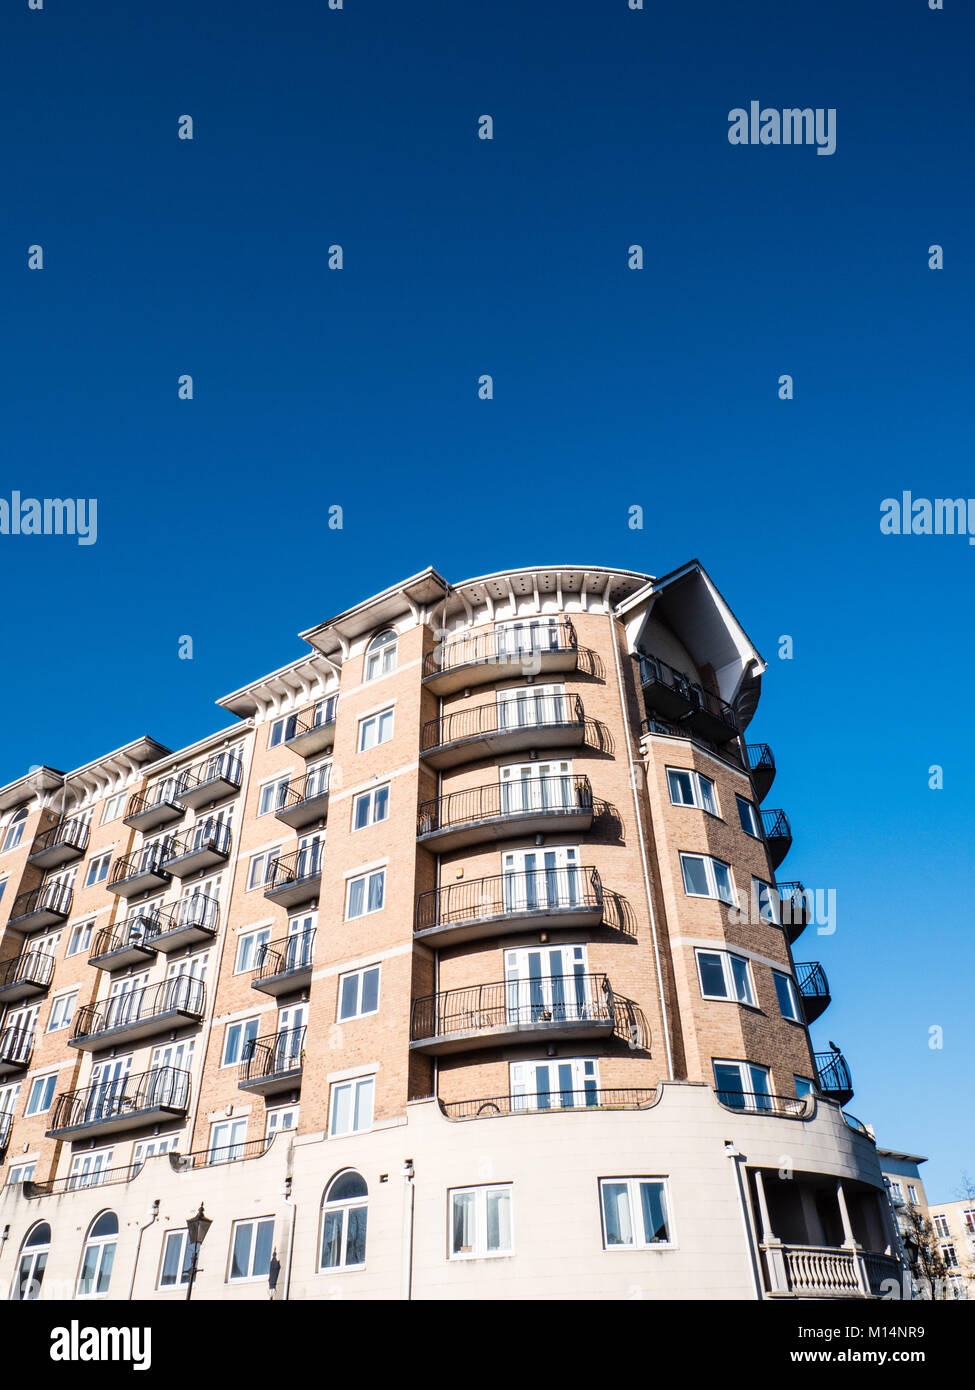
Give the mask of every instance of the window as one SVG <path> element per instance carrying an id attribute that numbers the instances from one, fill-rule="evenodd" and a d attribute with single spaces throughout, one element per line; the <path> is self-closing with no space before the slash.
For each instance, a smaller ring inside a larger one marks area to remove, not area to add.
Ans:
<path id="1" fill-rule="evenodd" d="M 374 636 L 367 646 L 364 673 L 364 681 L 370 681 L 391 672 L 396 669 L 398 637 L 395 631 L 388 629 Z"/>
<path id="2" fill-rule="evenodd" d="M 573 1108 L 598 1105 L 599 1100 L 598 1066 L 595 1059 L 570 1059 L 549 1062 L 534 1061 L 509 1063 L 509 1085 L 511 1111 Z"/>
<path id="3" fill-rule="evenodd" d="M 231 1023 L 226 1026 L 222 1066 L 238 1064 L 246 1054 L 245 1049 L 258 1035 L 260 1021 L 258 1017 L 248 1019 Z"/>
<path id="4" fill-rule="evenodd" d="M 380 966 L 374 966 L 339 976 L 339 995 L 338 1020 L 342 1021 L 376 1013 L 378 1009 Z"/>
<path id="5" fill-rule="evenodd" d="M 126 794 L 124 791 L 115 794 L 107 799 L 105 803 L 101 820 L 102 825 L 106 824 L 119 818 L 123 812 L 126 800 Z"/>
<path id="6" fill-rule="evenodd" d="M 385 869 L 380 869 L 349 879 L 347 889 L 346 920 L 359 917 L 383 909 L 384 903 Z"/>
<path id="7" fill-rule="evenodd" d="M 235 1222 L 232 1229 L 230 1271 L 228 1278 L 229 1282 L 267 1277 L 269 1271 L 274 1232 L 273 1218 Z"/>
<path id="8" fill-rule="evenodd" d="M 671 804 L 700 808 L 714 815 L 718 814 L 713 782 L 699 773 L 689 770 L 666 768 Z"/>
<path id="9" fill-rule="evenodd" d="M 246 1117 L 229 1121 L 221 1121 L 212 1126 L 208 1151 L 208 1162 L 217 1162 L 232 1161 L 243 1157 L 246 1140 L 247 1126 Z"/>
<path id="10" fill-rule="evenodd" d="M 70 1025 L 78 997 L 78 991 L 59 996 L 53 1000 L 47 1027 L 48 1032 L 66 1028 Z"/>
<path id="11" fill-rule="evenodd" d="M 77 1289 L 77 1297 L 82 1298 L 107 1294 L 114 1260 L 118 1233 L 118 1221 L 114 1212 L 106 1211 L 96 1218 L 92 1225 L 85 1245 Z"/>
<path id="12" fill-rule="evenodd" d="M 947 1219 L 943 1214 L 933 1215 L 933 1224 L 935 1232 L 939 1238 L 949 1237 L 950 1232 Z"/>
<path id="13" fill-rule="evenodd" d="M 798 997 L 794 982 L 790 976 L 778 971 L 772 971 L 780 1010 L 782 1017 L 794 1022 L 803 1022 Z"/>
<path id="14" fill-rule="evenodd" d="M 450 1259 L 473 1259 L 513 1254 L 512 1221 L 512 1184 L 451 1190 L 450 1195 Z"/>
<path id="15" fill-rule="evenodd" d="M 263 815 L 279 809 L 284 806 L 287 795 L 290 779 L 286 776 L 262 785 L 260 792 L 258 814 Z"/>
<path id="16" fill-rule="evenodd" d="M 177 1151 L 181 1136 L 177 1134 L 172 1134 L 137 1143 L 134 1147 L 132 1161 L 134 1167 L 141 1166 L 147 1159 L 156 1155 Z"/>
<path id="17" fill-rule="evenodd" d="M 780 901 L 778 893 L 770 884 L 753 876 L 752 881 L 752 893 L 760 921 L 779 925 L 779 905 Z"/>
<path id="18" fill-rule="evenodd" d="M 890 1188 L 893 1198 L 898 1202 L 903 1202 L 903 1192 L 901 1184 L 895 1180 L 890 1180 Z"/>
<path id="19" fill-rule="evenodd" d="M 178 1230 L 169 1230 L 164 1237 L 160 1274 L 157 1288 L 161 1288 L 185 1286 L 189 1283 L 192 1253 L 187 1241 L 187 1230 L 183 1228 Z"/>
<path id="20" fill-rule="evenodd" d="M 815 1088 L 814 1082 L 810 1079 L 799 1076 L 794 1076 L 794 1080 L 796 1097 L 801 1099 L 813 1092 Z"/>
<path id="21" fill-rule="evenodd" d="M 20 1184 L 33 1180 L 36 1169 L 36 1161 L 23 1164 L 12 1166 L 9 1171 L 7 1181 L 10 1184 Z"/>
<path id="22" fill-rule="evenodd" d="M 293 1105 L 289 1106 L 282 1106 L 266 1111 L 266 1127 L 265 1134 L 267 1139 L 272 1138 L 276 1133 L 293 1130 L 297 1127 L 299 1111 L 298 1106 Z"/>
<path id="23" fill-rule="evenodd" d="M 755 1001 L 747 959 L 728 952 L 696 950 L 696 957 L 702 998 L 731 1000 L 754 1007 Z"/>
<path id="24" fill-rule="evenodd" d="M 713 1063 L 716 1090 L 718 1098 L 723 1104 L 732 1108 L 746 1110 L 771 1110 L 769 1075 L 768 1069 L 745 1062 L 721 1060 Z"/>
<path id="25" fill-rule="evenodd" d="M 334 1178 L 327 1188 L 323 1198 L 319 1269 L 323 1271 L 334 1269 L 359 1269 L 365 1266 L 368 1193 L 367 1186 L 360 1174 L 348 1169 Z"/>
<path id="26" fill-rule="evenodd" d="M 16 1107 L 20 1090 L 20 1082 L 0 1086 L 0 1115 L 6 1114 L 12 1115 Z"/>
<path id="27" fill-rule="evenodd" d="M 251 857 L 249 866 L 247 886 L 248 890 L 263 887 L 268 879 L 271 863 L 281 855 L 281 846 L 277 845 Z"/>
<path id="28" fill-rule="evenodd" d="M 688 895 L 715 898 L 726 903 L 733 904 L 735 899 L 730 867 L 724 862 L 711 857 L 693 854 L 681 854 L 680 857 L 685 891 Z"/>
<path id="29" fill-rule="evenodd" d="M 601 1179 L 600 1185 L 603 1231 L 603 1245 L 605 1249 L 643 1249 L 673 1244 L 668 1213 L 669 1204 L 665 1179 L 633 1178 Z"/>
<path id="30" fill-rule="evenodd" d="M 107 853 L 92 859 L 89 863 L 84 886 L 89 887 L 102 882 L 107 878 L 112 858 L 112 853 Z"/>
<path id="31" fill-rule="evenodd" d="M 969 1209 L 964 1212 L 964 1222 L 966 1229 L 969 1233 L 975 1233 L 975 1210 Z"/>
<path id="32" fill-rule="evenodd" d="M 736 801 L 741 827 L 749 835 L 760 838 L 761 832 L 757 814 L 754 805 L 748 800 L 736 794 Z"/>
<path id="33" fill-rule="evenodd" d="M 388 817 L 389 803 L 389 785 L 387 784 L 356 796 L 353 805 L 353 829 L 357 830 L 384 820 Z"/>
<path id="34" fill-rule="evenodd" d="M 13 816 L 9 822 L 3 838 L 1 853 L 17 847 L 22 841 L 25 827 L 28 816 L 28 811 L 26 807 L 21 807 Z"/>
<path id="35" fill-rule="evenodd" d="M 372 1126 L 375 1076 L 365 1076 L 332 1085 L 329 1132 L 331 1138 L 367 1130 Z"/>
<path id="36" fill-rule="evenodd" d="M 358 751 L 364 751 L 390 740 L 393 736 L 393 709 L 389 708 L 374 715 L 360 720 L 359 725 Z"/>
<path id="37" fill-rule="evenodd" d="M 17 1301 L 33 1301 L 39 1299 L 41 1287 L 50 1248 L 51 1236 L 50 1226 L 45 1222 L 40 1222 L 27 1233 L 21 1248 L 21 1253 L 11 1297 Z"/>
<path id="38" fill-rule="evenodd" d="M 72 929 L 69 938 L 68 947 L 66 953 L 67 957 L 89 949 L 95 924 L 93 920 L 85 922 L 76 924 Z"/>
<path id="39" fill-rule="evenodd" d="M 272 748 L 290 740 L 294 737 L 297 723 L 297 715 L 291 715 L 276 720 L 271 724 L 269 732 L 268 747 Z"/>
<path id="40" fill-rule="evenodd" d="M 918 1196 L 916 1187 L 912 1185 L 908 1185 L 908 1198 L 911 1204 L 918 1204 Z"/>
<path id="41" fill-rule="evenodd" d="M 945 1267 L 950 1268 L 958 1268 L 958 1261 L 954 1244 L 953 1243 L 941 1244 L 940 1248 Z"/>
<path id="42" fill-rule="evenodd" d="M 7 884 L 7 877 L 0 877 L 0 899 L 1 901 Z"/>
<path id="43" fill-rule="evenodd" d="M 251 972 L 261 965 L 261 948 L 269 942 L 271 935 L 271 927 L 265 927 L 241 936 L 238 943 L 237 957 L 235 967 L 235 973 Z"/>
<path id="44" fill-rule="evenodd" d="M 25 1117 L 48 1112 L 53 1099 L 57 1078 L 57 1073 L 51 1073 L 44 1076 L 36 1077 L 31 1084 L 25 1111 Z"/>

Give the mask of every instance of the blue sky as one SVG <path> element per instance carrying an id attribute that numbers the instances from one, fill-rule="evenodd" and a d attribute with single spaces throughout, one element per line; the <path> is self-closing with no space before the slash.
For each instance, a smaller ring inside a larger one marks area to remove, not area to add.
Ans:
<path id="1" fill-rule="evenodd" d="M 69 769 L 145 731 L 176 747 L 223 724 L 212 699 L 299 654 L 296 632 L 432 562 L 450 579 L 531 563 L 603 563 L 662 573 L 698 555 L 771 665 L 752 735 L 772 743 L 780 770 L 768 804 L 786 807 L 796 840 L 780 873 L 838 891 L 837 933 L 800 939 L 796 955 L 825 963 L 835 999 L 813 1037 L 840 1041 L 855 1073 L 854 1111 L 891 1147 L 929 1154 L 928 1191 L 944 1201 L 975 1166 L 971 1096 L 972 903 L 954 892 L 970 862 L 973 662 L 967 641 L 975 551 L 963 537 L 880 536 L 880 501 L 905 489 L 930 498 L 974 495 L 970 457 L 972 346 L 971 18 L 955 0 L 934 14 L 923 0 L 662 5 L 631 13 L 623 0 L 492 0 L 491 6 L 351 0 L 337 13 L 320 1 L 64 5 L 48 0 L 42 13 L 6 7 L 0 23 L 5 198 L 0 213 L 4 445 L 0 495 L 97 497 L 98 541 L 0 535 L 4 696 L 0 781 L 39 761 Z M 835 107 L 838 149 L 730 146 L 727 112 L 754 99 L 769 107 Z M 177 400 L 179 374 L 194 375 L 195 400 Z M 476 399 L 479 374 L 494 376 L 495 399 Z M 930 244 L 945 246 L 945 270 L 927 269 Z M 644 246 L 645 270 L 626 268 L 630 244 Z M 26 269 L 31 244 L 44 245 L 44 271 Z M 176 139 L 180 115 L 194 116 L 194 141 Z M 344 270 L 326 269 L 330 244 L 344 246 Z M 176 659 L 180 635 L 193 635 L 195 660 Z M 474 135 L 482 113 L 496 122 L 493 142 Z M 794 376 L 795 400 L 777 399 L 781 374 Z M 324 525 L 332 504 L 345 508 L 341 533 Z M 644 530 L 627 529 L 630 505 L 645 507 Z M 796 640 L 795 660 L 775 656 L 784 633 Z M 928 789 L 930 765 L 944 766 L 944 790 Z"/>

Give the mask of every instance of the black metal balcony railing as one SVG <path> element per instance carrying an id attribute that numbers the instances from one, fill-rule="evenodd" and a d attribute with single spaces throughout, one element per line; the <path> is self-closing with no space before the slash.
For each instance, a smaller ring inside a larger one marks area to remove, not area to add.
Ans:
<path id="1" fill-rule="evenodd" d="M 143 847 L 139 850 L 117 859 L 113 862 L 110 883 L 116 885 L 124 882 L 128 879 L 151 875 L 165 881 L 172 876 L 162 868 L 163 862 L 171 857 L 170 848 L 174 836 L 166 836 Z"/>
<path id="2" fill-rule="evenodd" d="M 205 1004 L 205 985 L 201 980 L 185 975 L 179 975 L 154 984 L 138 987 L 112 997 L 106 1001 L 82 1007 L 75 1016 L 71 1039 L 87 1038 L 98 1034 L 140 1023 L 172 1013 L 183 1013 L 199 1016 L 203 1015 Z"/>
<path id="3" fill-rule="evenodd" d="M 776 766 L 770 745 L 764 743 L 746 744 L 745 748 L 749 769 L 754 772 L 761 770 L 774 772 Z"/>
<path id="4" fill-rule="evenodd" d="M 49 1133 L 120 1119 L 158 1110 L 184 1110 L 188 1107 L 190 1091 L 190 1072 L 170 1067 L 159 1067 L 137 1075 L 102 1082 L 74 1091 L 62 1093 L 56 1099 Z"/>
<path id="5" fill-rule="evenodd" d="M 317 878 L 321 875 L 322 841 L 272 860 L 268 863 L 264 887 L 265 896 L 293 884 L 297 885 Z"/>
<path id="6" fill-rule="evenodd" d="M 800 881 L 781 881 L 776 885 L 781 901 L 781 918 L 783 923 L 805 926 L 808 913 L 807 891 L 804 884 Z"/>
<path id="7" fill-rule="evenodd" d="M 0 1063 L 9 1068 L 24 1068 L 29 1065 L 32 1056 L 34 1043 L 34 1032 L 32 1028 L 8 1026 L 0 1031 Z"/>
<path id="8" fill-rule="evenodd" d="M 324 729 L 335 722 L 337 710 L 337 695 L 333 695 L 305 714 L 291 715 L 285 729 L 284 743 L 296 742 L 316 729 Z"/>
<path id="9" fill-rule="evenodd" d="M 131 913 L 121 921 L 101 929 L 93 939 L 89 960 L 108 955 L 133 947 L 152 948 L 157 939 L 189 926 L 195 926 L 210 932 L 216 932 L 219 915 L 219 905 L 216 899 L 202 892 L 197 892 L 180 899 L 177 903 L 166 907 L 151 905 Z"/>
<path id="10" fill-rule="evenodd" d="M 9 1145 L 10 1135 L 13 1119 L 12 1113 L 0 1111 L 0 1154 L 5 1153 Z"/>
<path id="11" fill-rule="evenodd" d="M 839 1099 L 841 1104 L 846 1104 L 854 1095 L 851 1075 L 845 1058 L 839 1051 L 814 1054 L 819 1090 L 828 1096 Z"/>
<path id="12" fill-rule="evenodd" d="M 217 784 L 220 793 L 240 786 L 242 775 L 242 761 L 240 755 L 230 752 L 223 752 L 211 756 L 180 774 L 179 783 L 179 793 L 182 798 L 185 792 L 191 800 L 196 799 L 195 794 L 213 784 Z"/>
<path id="13" fill-rule="evenodd" d="M 63 846 L 67 849 L 83 853 L 87 845 L 89 834 L 88 821 L 68 820 L 59 823 L 38 834 L 33 842 L 30 855 L 31 859 L 57 847 Z"/>
<path id="14" fill-rule="evenodd" d="M 659 711 L 665 718 L 684 724 L 718 743 L 726 741 L 739 733 L 737 719 L 731 705 L 693 681 L 685 674 L 676 670 L 656 656 L 644 655 L 639 658 L 642 687 L 648 708 Z"/>
<path id="15" fill-rule="evenodd" d="M 238 1073 L 238 1082 L 242 1085 L 300 1070 L 303 1063 L 306 1028 L 302 1026 L 255 1039 L 246 1045 Z"/>
<path id="16" fill-rule="evenodd" d="M 30 1180 L 24 1184 L 24 1195 L 30 1199 L 61 1195 L 75 1191 L 130 1182 L 141 1170 L 144 1165 L 143 1161 L 122 1166 L 67 1175 L 54 1179 L 43 1181 Z"/>
<path id="17" fill-rule="evenodd" d="M 874 1139 L 865 1124 L 856 1117 L 844 1110 L 842 1112 L 844 1121 L 852 1129 L 870 1139 Z"/>
<path id="18" fill-rule="evenodd" d="M 331 766 L 329 765 L 322 769 L 306 774 L 290 781 L 284 790 L 276 810 L 287 810 L 329 794 L 331 775 Z"/>
<path id="19" fill-rule="evenodd" d="M 180 805 L 178 796 L 182 783 L 180 777 L 152 787 L 141 793 L 135 793 L 129 797 L 126 807 L 124 821 L 134 820 L 148 812 L 165 807 L 173 809 L 173 819 L 185 813 L 185 808 Z"/>
<path id="20" fill-rule="evenodd" d="M 180 1172 L 261 1157 L 270 1148 L 274 1135 L 269 1138 L 264 1137 L 227 1146 L 222 1146 L 185 1154 L 171 1152 L 169 1156 L 171 1165 L 174 1170 Z"/>
<path id="21" fill-rule="evenodd" d="M 758 1093 L 735 1089 L 716 1089 L 715 1094 L 720 1103 L 728 1108 L 735 1110 L 789 1117 L 799 1117 L 805 1113 L 806 1107 L 804 1098 L 775 1095 L 767 1093 Z"/>
<path id="22" fill-rule="evenodd" d="M 585 729 L 585 715 L 582 700 L 578 696 L 533 694 L 525 699 L 513 700 L 497 700 L 445 714 L 424 724 L 421 733 L 421 752 L 428 752 L 454 742 L 523 730 L 544 729 Z"/>
<path id="23" fill-rule="evenodd" d="M 565 774 L 504 782 L 496 782 L 452 793 L 420 803 L 416 833 L 421 836 L 454 827 L 486 821 L 537 815 L 542 816 L 574 815 L 595 810 L 589 777 Z"/>
<path id="24" fill-rule="evenodd" d="M 795 962 L 795 974 L 799 992 L 809 1023 L 819 1017 L 831 1001 L 829 983 L 821 964 L 817 962 Z"/>
<path id="25" fill-rule="evenodd" d="M 261 949 L 258 957 L 257 978 L 263 980 L 286 974 L 297 973 L 310 969 L 313 958 L 316 933 L 314 928 L 266 943 Z"/>
<path id="26" fill-rule="evenodd" d="M 49 883 L 17 896 L 12 904 L 11 913 L 8 925 L 15 925 L 17 921 L 37 916 L 51 917 L 54 921 L 69 916 L 73 895 L 71 887 L 63 883 Z"/>
<path id="27" fill-rule="evenodd" d="M 420 932 L 457 923 L 511 916 L 590 910 L 595 911 L 602 907 L 603 893 L 600 877 L 595 867 L 566 867 L 521 871 L 454 883 L 420 894 L 417 903 L 414 930 Z"/>
<path id="28" fill-rule="evenodd" d="M 761 809 L 760 814 L 769 857 L 773 868 L 777 868 L 785 857 L 792 843 L 791 827 L 783 809 Z"/>
<path id="29" fill-rule="evenodd" d="M 411 1042 L 449 1035 L 538 1024 L 615 1024 L 614 996 L 607 977 L 601 974 L 575 974 L 497 982 L 454 989 L 414 999 L 411 1018 Z"/>
<path id="30" fill-rule="evenodd" d="M 447 638 L 424 657 L 423 677 L 427 678 L 448 670 L 469 665 L 497 663 L 503 665 L 522 659 L 527 661 L 547 653 L 578 651 L 578 638 L 573 624 L 567 617 L 547 621 L 501 626 L 485 632 L 467 632 Z"/>
<path id="31" fill-rule="evenodd" d="M 440 1108 L 449 1119 L 458 1120 L 557 1111 L 595 1109 L 611 1110 L 638 1109 L 651 1103 L 656 1093 L 654 1089 L 628 1088 L 616 1089 L 592 1087 L 582 1090 L 558 1089 L 544 1092 L 476 1098 L 450 1102 L 440 1101 Z"/>
<path id="32" fill-rule="evenodd" d="M 42 989 L 50 984 L 53 973 L 55 958 L 45 953 L 28 949 L 4 963 L 0 968 L 0 990 L 21 984 L 30 985 Z"/>
<path id="33" fill-rule="evenodd" d="M 205 819 L 184 835 L 168 837 L 167 849 L 162 862 L 167 865 L 190 856 L 212 853 L 224 857 L 230 854 L 231 842 L 231 831 L 229 825 L 221 821 Z"/>

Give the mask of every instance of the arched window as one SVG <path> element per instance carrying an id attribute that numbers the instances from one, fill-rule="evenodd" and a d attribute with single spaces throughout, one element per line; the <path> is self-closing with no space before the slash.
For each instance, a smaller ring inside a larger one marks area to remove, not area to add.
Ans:
<path id="1" fill-rule="evenodd" d="M 49 1224 L 45 1222 L 38 1222 L 26 1235 L 22 1245 L 20 1257 L 11 1297 L 14 1301 L 33 1301 L 38 1299 L 50 1248 L 51 1232 Z"/>
<path id="2" fill-rule="evenodd" d="M 394 630 L 387 629 L 375 636 L 370 642 L 366 650 L 365 680 L 369 681 L 393 671 L 396 666 L 398 637 Z"/>
<path id="3" fill-rule="evenodd" d="M 104 1211 L 96 1218 L 90 1227 L 83 1254 L 77 1289 L 78 1298 L 107 1294 L 113 1265 L 118 1234 L 118 1219 L 113 1211 Z"/>
<path id="4" fill-rule="evenodd" d="M 346 1170 L 335 1177 L 326 1190 L 323 1203 L 320 1269 L 351 1269 L 364 1267 L 365 1261 L 368 1189 L 364 1179 L 354 1170 Z"/>
<path id="5" fill-rule="evenodd" d="M 8 824 L 3 841 L 2 850 L 6 851 L 14 848 L 21 843 L 26 822 L 28 818 L 28 811 L 27 807 L 21 807 L 14 815 Z"/>

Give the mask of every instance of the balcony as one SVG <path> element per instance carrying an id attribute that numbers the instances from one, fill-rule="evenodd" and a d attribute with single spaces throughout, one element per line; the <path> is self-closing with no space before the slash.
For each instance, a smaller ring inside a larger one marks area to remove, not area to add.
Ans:
<path id="1" fill-rule="evenodd" d="M 32 932 L 63 923 L 69 915 L 73 896 L 72 889 L 65 884 L 51 883 L 20 895 L 14 900 L 7 926 L 23 933 Z"/>
<path id="2" fill-rule="evenodd" d="M 53 956 L 37 951 L 28 949 L 0 965 L 0 1007 L 27 999 L 38 998 L 44 995 L 50 986 L 55 962 Z"/>
<path id="3" fill-rule="evenodd" d="M 279 906 L 289 907 L 317 899 L 320 890 L 322 871 L 322 846 L 320 841 L 290 854 L 273 860 L 269 863 L 264 892 L 265 898 Z"/>
<path id="4" fill-rule="evenodd" d="M 837 1049 L 826 1053 L 818 1053 L 814 1055 L 819 1091 L 825 1097 L 839 1102 L 841 1106 L 847 1104 L 854 1094 L 851 1076 L 845 1058 Z"/>
<path id="5" fill-rule="evenodd" d="M 651 717 L 655 713 L 717 745 L 727 742 L 738 735 L 737 719 L 731 706 L 655 656 L 640 656 L 641 682 L 648 713 Z"/>
<path id="6" fill-rule="evenodd" d="M 331 770 L 330 766 L 290 781 L 284 790 L 280 805 L 275 812 L 276 819 L 296 830 L 310 824 L 324 822 L 327 816 Z"/>
<path id="7" fill-rule="evenodd" d="M 159 950 L 165 953 L 214 939 L 218 921 L 218 903 L 201 892 L 182 899 L 166 909 L 155 906 L 136 911 L 120 921 L 99 931 L 94 939 L 88 963 L 97 969 L 111 971 L 147 963 L 154 959 Z"/>
<path id="8" fill-rule="evenodd" d="M 234 753 L 222 753 L 211 757 L 180 775 L 179 783 L 179 798 L 184 806 L 194 809 L 208 805 L 240 789 L 242 774 L 242 759 Z"/>
<path id="9" fill-rule="evenodd" d="M 413 1000 L 410 1049 L 432 1055 L 463 1052 L 517 1041 L 544 1043 L 575 1040 L 587 1045 L 592 1039 L 612 1036 L 615 1024 L 614 995 L 606 975 L 580 974 L 488 983 L 451 990 Z"/>
<path id="10" fill-rule="evenodd" d="M 181 1069 L 161 1067 L 140 1074 L 99 1083 L 79 1090 L 63 1093 L 57 1097 L 47 1137 L 65 1140 L 115 1134 L 164 1122 L 186 1115 L 190 1094 L 190 1072 Z"/>
<path id="11" fill-rule="evenodd" d="M 444 695 L 455 691 L 515 677 L 525 679 L 572 671 L 577 668 L 579 652 L 576 630 L 570 620 L 553 618 L 507 624 L 485 632 L 469 632 L 445 640 L 423 659 L 423 683 L 435 694 Z"/>
<path id="12" fill-rule="evenodd" d="M 715 1095 L 718 1102 L 726 1108 L 734 1111 L 794 1118 L 805 1116 L 807 1110 L 805 1098 L 775 1095 L 767 1092 L 749 1092 L 736 1088 L 734 1089 L 715 1089 Z"/>
<path id="13" fill-rule="evenodd" d="M 313 928 L 266 944 L 261 949 L 257 977 L 252 983 L 252 988 L 273 996 L 291 992 L 310 985 L 316 932 Z"/>
<path id="14" fill-rule="evenodd" d="M 137 987 L 96 1004 L 83 1007 L 76 1015 L 69 1045 L 81 1050 L 94 1051 L 131 1043 L 200 1022 L 205 1009 L 205 987 L 200 980 L 185 975 L 170 978 L 152 985 Z"/>
<path id="15" fill-rule="evenodd" d="M 141 832 L 148 832 L 181 819 L 185 814 L 186 807 L 175 799 L 178 780 L 171 780 L 130 797 L 122 823 Z"/>
<path id="16" fill-rule="evenodd" d="M 264 1096 L 297 1089 L 301 1084 L 306 1028 L 300 1027 L 253 1040 L 247 1046 L 238 1071 L 238 1085 L 240 1089 Z"/>
<path id="17" fill-rule="evenodd" d="M 762 809 L 760 813 L 769 856 L 773 869 L 778 868 L 791 847 L 792 837 L 789 822 L 784 811 L 780 809 Z"/>
<path id="18" fill-rule="evenodd" d="M 306 759 L 313 757 L 331 747 L 334 743 L 337 705 L 337 696 L 333 695 L 307 714 L 291 716 L 285 730 L 284 745 Z"/>
<path id="19" fill-rule="evenodd" d="M 777 1244 L 762 1247 L 765 1258 L 767 1282 L 771 1296 L 790 1296 L 803 1299 L 842 1298 L 877 1298 L 888 1290 L 892 1279 L 899 1290 L 902 1286 L 902 1264 L 896 1257 L 873 1252 L 822 1246 Z"/>
<path id="20" fill-rule="evenodd" d="M 82 858 L 87 846 L 89 835 L 89 828 L 87 822 L 67 820 L 42 832 L 34 840 L 27 863 L 48 869 Z"/>
<path id="21" fill-rule="evenodd" d="M 168 839 L 149 843 L 138 851 L 118 859 L 113 864 L 111 878 L 107 888 L 109 892 L 128 898 L 163 887 L 171 882 L 171 874 L 161 868 L 162 861 L 168 851 Z"/>
<path id="22" fill-rule="evenodd" d="M 151 944 L 154 949 L 167 954 L 186 947 L 211 941 L 216 937 L 219 921 L 219 904 L 216 899 L 202 892 L 195 892 L 183 897 L 174 905 L 159 910 L 156 915 L 157 931 L 151 936 Z"/>
<path id="23" fill-rule="evenodd" d="M 160 862 L 162 868 L 167 874 L 182 878 L 188 877 L 227 861 L 231 847 L 231 828 L 223 822 L 205 819 L 184 836 L 169 838 Z"/>
<path id="24" fill-rule="evenodd" d="M 450 1102 L 440 1101 L 441 1112 L 450 1120 L 465 1120 L 524 1114 L 532 1114 L 578 1110 L 631 1110 L 649 1106 L 656 1095 L 656 1088 L 644 1089 L 639 1088 L 607 1089 L 591 1085 L 582 1090 L 553 1090 L 514 1096 L 510 1094 L 492 1097 L 482 1097 Z"/>
<path id="25" fill-rule="evenodd" d="M 30 1064 L 34 1043 L 34 1031 L 30 1028 L 8 1026 L 0 1031 L 0 1077 L 25 1071 Z"/>
<path id="26" fill-rule="evenodd" d="M 795 962 L 795 973 L 806 1023 L 811 1024 L 823 1014 L 831 1001 L 828 980 L 819 962 Z"/>
<path id="27" fill-rule="evenodd" d="M 414 928 L 415 939 L 426 940 L 439 947 L 535 929 L 578 929 L 598 927 L 603 920 L 603 893 L 600 876 L 594 867 L 566 867 L 523 871 L 458 882 L 419 895 Z"/>
<path id="28" fill-rule="evenodd" d="M 12 1114 L 4 1111 L 0 1111 L 0 1158 L 5 1154 L 9 1145 L 10 1135 L 13 1118 Z"/>
<path id="29" fill-rule="evenodd" d="M 117 923 L 100 929 L 94 937 L 88 963 L 95 968 L 108 972 L 151 962 L 156 956 L 155 947 L 149 943 L 156 930 L 157 911 L 151 910 L 144 913 L 136 912 Z"/>
<path id="30" fill-rule="evenodd" d="M 774 781 L 776 772 L 774 757 L 768 744 L 747 744 L 744 748 L 756 796 L 759 802 L 763 801 Z"/>
<path id="31" fill-rule="evenodd" d="M 495 782 L 420 803 L 417 827 L 418 841 L 442 851 L 481 841 L 492 841 L 524 835 L 556 832 L 571 835 L 587 832 L 592 824 L 595 807 L 588 777 L 566 774 L 506 782 Z"/>
<path id="32" fill-rule="evenodd" d="M 424 724 L 421 733 L 421 753 L 428 766 L 444 769 L 480 759 L 503 756 L 522 750 L 537 750 L 578 746 L 584 744 L 586 729 L 583 703 L 577 696 L 532 694 L 514 699 L 500 699 L 484 704 L 451 712 Z"/>
<path id="33" fill-rule="evenodd" d="M 796 940 L 805 928 L 808 918 L 808 909 L 807 890 L 799 880 L 789 882 L 780 882 L 777 886 L 781 901 L 780 920 L 790 944 Z"/>

